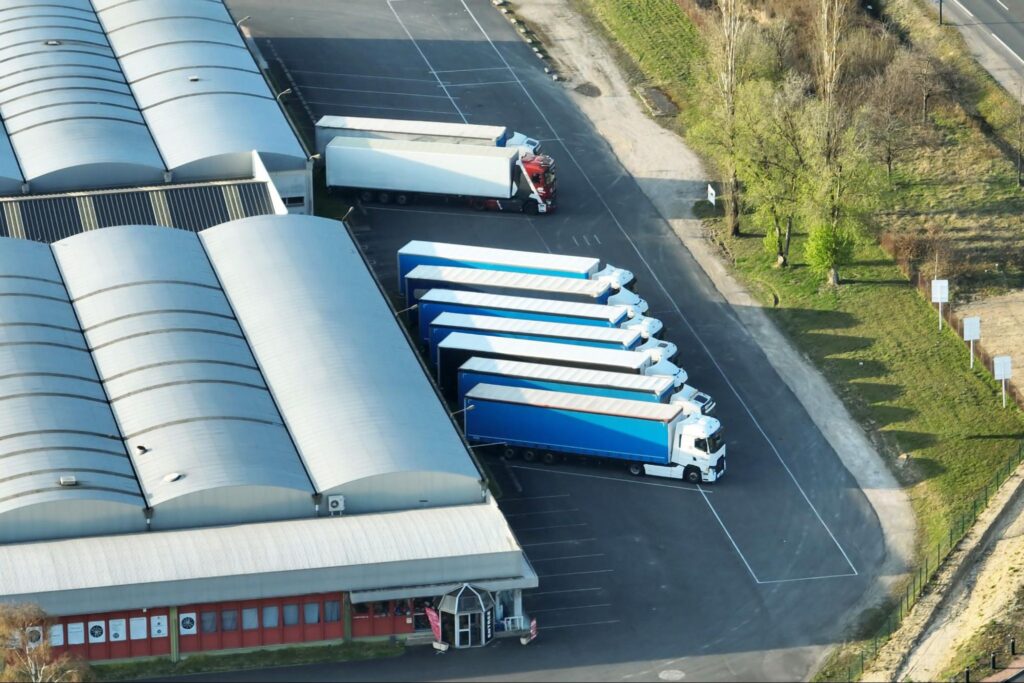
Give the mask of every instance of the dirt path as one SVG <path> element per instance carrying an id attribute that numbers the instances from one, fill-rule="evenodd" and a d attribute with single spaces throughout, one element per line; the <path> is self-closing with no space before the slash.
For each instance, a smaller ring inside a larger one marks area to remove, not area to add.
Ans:
<path id="1" fill-rule="evenodd" d="M 697 156 L 675 135 L 649 119 L 617 65 L 602 36 L 575 12 L 569 0 L 518 0 L 514 11 L 545 36 L 545 46 L 557 63 L 575 102 L 590 120 L 716 286 L 757 341 L 780 376 L 787 383 L 861 487 L 878 516 L 885 537 L 887 557 L 875 588 L 865 599 L 864 608 L 884 598 L 907 569 L 913 553 L 916 524 L 909 500 L 865 435 L 820 373 L 784 338 L 750 294 L 732 276 L 691 212 L 694 202 L 706 195 L 707 176 Z"/>

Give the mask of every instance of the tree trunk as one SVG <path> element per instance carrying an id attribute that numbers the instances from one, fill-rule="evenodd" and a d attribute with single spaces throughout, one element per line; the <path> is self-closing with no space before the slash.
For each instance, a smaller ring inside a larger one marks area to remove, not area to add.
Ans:
<path id="1" fill-rule="evenodd" d="M 837 287 L 839 286 L 839 273 L 837 267 L 834 266 L 829 269 L 828 276 L 828 281 L 827 281 L 830 286 Z"/>
<path id="2" fill-rule="evenodd" d="M 887 179 L 890 188 L 892 185 L 893 163 L 894 163 L 893 154 L 891 150 L 887 150 L 886 155 Z"/>
<path id="3" fill-rule="evenodd" d="M 931 93 L 926 92 L 923 94 L 922 119 L 922 124 L 925 125 L 927 124 L 928 103 Z"/>
<path id="4" fill-rule="evenodd" d="M 727 203 L 728 219 L 728 224 L 731 236 L 735 237 L 741 235 L 740 216 L 739 193 L 739 180 L 734 168 L 731 173 Z"/>
<path id="5" fill-rule="evenodd" d="M 792 229 L 792 224 L 793 220 L 791 216 L 786 218 L 786 227 L 784 237 L 780 242 L 777 261 L 777 266 L 781 268 L 788 267 L 788 256 L 790 248 Z"/>

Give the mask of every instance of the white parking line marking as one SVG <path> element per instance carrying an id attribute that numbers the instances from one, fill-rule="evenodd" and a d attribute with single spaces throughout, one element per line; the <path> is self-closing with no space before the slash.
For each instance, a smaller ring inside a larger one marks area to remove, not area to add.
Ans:
<path id="1" fill-rule="evenodd" d="M 996 1 L 1004 10 L 1009 11 L 1009 7 L 999 0 L 996 0 Z"/>
<path id="2" fill-rule="evenodd" d="M 321 90 L 333 92 L 360 93 L 364 94 L 387 95 L 402 97 L 412 97 L 438 99 L 447 99 L 445 96 L 385 91 L 356 89 L 306 85 L 301 88 L 308 90 Z"/>
<path id="3" fill-rule="evenodd" d="M 531 470 L 556 474 L 621 482 L 629 484 L 658 487 L 691 492 L 714 493 L 711 491 L 704 491 L 695 487 L 680 485 L 663 484 L 638 480 L 629 478 L 610 477 L 565 471 L 544 467 L 534 467 L 519 465 L 511 465 L 511 469 Z"/>
<path id="4" fill-rule="evenodd" d="M 504 66 L 459 69 L 443 70 L 431 70 L 431 73 L 437 74 L 444 73 L 454 73 L 477 72 L 483 71 L 504 70 L 507 66 Z"/>
<path id="5" fill-rule="evenodd" d="M 534 527 L 520 528 L 515 530 L 517 533 L 557 529 L 579 527 L 589 525 L 586 523 L 573 523 L 575 524 L 556 525 L 540 527 Z"/>
<path id="6" fill-rule="evenodd" d="M 559 590 L 523 593 L 523 598 L 525 599 L 540 596 L 584 592 L 591 592 L 603 590 L 601 587 L 589 587 L 587 588 L 579 588 Z"/>
<path id="7" fill-rule="evenodd" d="M 762 580 L 757 583 L 761 584 L 777 584 L 795 582 L 809 581 L 842 578 L 852 578 L 858 576 L 858 574 L 850 573 L 846 573 L 844 574 L 825 575 L 819 576 L 801 577 L 788 579 L 766 580 Z"/>
<path id="8" fill-rule="evenodd" d="M 564 544 L 577 543 L 592 542 L 596 541 L 596 538 L 584 538 L 582 539 L 570 539 L 555 541 L 541 542 L 525 544 L 519 544 L 523 548 L 549 545 Z"/>
<path id="9" fill-rule="evenodd" d="M 543 499 L 562 498 L 566 498 L 571 496 L 571 494 L 555 494 L 551 495 L 545 495 L 528 497 L 512 498 L 502 498 L 500 502 L 537 500 Z"/>
<path id="10" fill-rule="evenodd" d="M 676 302 L 607 203 L 603 194 L 599 192 L 587 173 L 568 147 L 564 146 L 567 155 L 579 171 L 624 237 L 644 264 L 663 293 L 671 302 L 676 313 L 695 337 L 770 447 L 803 497 L 854 573 L 858 572 L 849 557 L 809 498 L 797 479 L 746 403 L 696 330 L 684 315 Z M 470 9 L 465 0 L 460 0 L 464 8 L 495 52 L 519 84 L 524 93 L 549 129 L 556 138 L 560 136 L 536 101 L 516 73 L 511 67 Z M 710 501 L 704 496 L 709 505 Z"/>
<path id="11" fill-rule="evenodd" d="M 601 625 L 620 623 L 620 620 L 608 620 L 604 621 L 598 621 L 581 623 L 549 626 L 538 626 L 538 630 L 551 630 L 564 628 L 581 627 Z"/>
<path id="12" fill-rule="evenodd" d="M 575 245 L 579 247 L 579 243 L 575 236 L 572 236 L 572 239 Z"/>
<path id="13" fill-rule="evenodd" d="M 588 238 L 586 235 L 582 235 L 582 238 L 583 240 L 587 246 L 591 246 Z"/>
<path id="14" fill-rule="evenodd" d="M 552 578 L 569 576 L 586 575 L 609 573 L 614 573 L 615 569 L 603 569 L 601 570 L 597 570 L 549 574 L 538 574 L 538 578 Z"/>
<path id="15" fill-rule="evenodd" d="M 575 509 L 570 509 L 548 510 L 527 512 L 515 513 L 504 513 L 505 518 L 539 515 L 564 513 L 573 512 L 577 512 L 580 510 L 573 508 Z"/>
<path id="16" fill-rule="evenodd" d="M 968 9 L 957 0 L 953 0 L 953 1 L 959 8 L 965 12 L 970 16 L 973 18 L 976 18 Z"/>
<path id="17" fill-rule="evenodd" d="M 329 72 L 298 69 L 291 69 L 292 73 L 331 76 L 337 77 L 358 78 L 377 80 L 393 80 L 423 83 L 436 84 L 435 79 L 424 79 L 401 77 L 360 74 Z"/>
<path id="18" fill-rule="evenodd" d="M 599 235 L 594 234 L 593 237 L 596 242 L 600 245 L 602 244 L 598 236 Z"/>
<path id="19" fill-rule="evenodd" d="M 736 543 L 728 529 L 707 497 L 703 488 L 698 487 L 698 489 L 715 518 L 718 522 L 729 541 L 752 577 L 757 584 L 760 584 L 760 581 L 751 567 L 749 563 Z"/>
<path id="20" fill-rule="evenodd" d="M 602 603 L 600 604 L 554 608 L 532 609 L 528 611 L 532 614 L 544 613 L 551 612 L 555 612 L 586 609 L 611 607 L 612 603 Z"/>
<path id="21" fill-rule="evenodd" d="M 369 105 L 359 105 L 348 103 L 329 102 L 309 101 L 310 104 L 327 107 L 352 108 L 376 110 L 397 111 L 455 116 L 458 114 L 448 111 L 442 111 L 422 109 L 406 108 Z"/>
<path id="22" fill-rule="evenodd" d="M 586 554 L 567 556 L 552 558 L 545 558 L 539 559 L 535 558 L 531 558 L 531 563 L 554 561 L 565 561 L 577 559 L 583 559 L 600 557 L 604 557 L 606 553 L 596 553 L 592 554 Z"/>
<path id="23" fill-rule="evenodd" d="M 517 82 L 513 80 L 508 80 L 504 81 L 492 81 L 488 82 L 466 83 L 462 84 L 452 83 L 446 83 L 447 87 L 451 88 L 460 87 L 465 87 L 486 86 L 495 85 L 514 84 Z"/>
<path id="24" fill-rule="evenodd" d="M 400 16 L 393 6 L 392 0 L 388 0 L 387 5 L 423 60 L 434 75 L 437 81 L 464 123 L 468 122 L 466 117 L 460 109 L 455 101 L 451 96 L 446 87 L 434 70 L 431 64 L 422 50 L 405 25 Z"/>
<path id="25" fill-rule="evenodd" d="M 991 33 L 992 37 L 996 39 L 1007 51 L 1015 57 L 1022 62 L 1024 62 L 1024 58 L 1022 58 L 1014 51 L 1001 39 L 994 33 Z"/>

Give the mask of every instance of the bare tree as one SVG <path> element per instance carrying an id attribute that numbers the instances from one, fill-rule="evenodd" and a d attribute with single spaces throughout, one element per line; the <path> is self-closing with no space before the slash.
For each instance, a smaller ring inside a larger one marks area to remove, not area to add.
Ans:
<path id="1" fill-rule="evenodd" d="M 65 654 L 54 656 L 49 639 L 49 627 L 53 622 L 41 608 L 30 604 L 0 606 L 0 643 L 6 643 L 0 681 L 23 681 L 31 683 L 75 683 L 89 679 L 90 672 L 87 664 Z"/>
<path id="2" fill-rule="evenodd" d="M 867 132 L 876 155 L 885 166 L 888 180 L 891 186 L 894 166 L 899 156 L 916 145 L 918 140 L 914 124 L 916 99 L 913 86 L 917 82 L 916 57 L 908 50 L 900 50 L 883 74 L 873 78 L 868 84 L 864 98 L 867 121 Z"/>
<path id="3" fill-rule="evenodd" d="M 831 166 L 837 154 L 841 127 L 840 115 L 839 90 L 847 57 L 847 52 L 844 40 L 851 10 L 851 0 L 818 0 L 818 14 L 816 22 L 816 39 L 817 47 L 816 72 L 818 97 L 822 105 L 822 125 L 821 136 L 822 154 L 827 166 Z"/>

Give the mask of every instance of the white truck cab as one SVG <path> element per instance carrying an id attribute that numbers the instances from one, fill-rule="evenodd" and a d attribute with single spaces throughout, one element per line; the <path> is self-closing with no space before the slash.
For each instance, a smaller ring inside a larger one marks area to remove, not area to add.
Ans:
<path id="1" fill-rule="evenodd" d="M 672 463 L 667 466 L 644 464 L 645 474 L 682 479 L 693 484 L 714 482 L 724 475 L 726 467 L 726 447 L 723 439 L 721 424 L 717 419 L 702 415 L 690 415 L 676 422 L 672 442 Z"/>
<path id="2" fill-rule="evenodd" d="M 643 374 L 648 375 L 665 375 L 673 378 L 673 387 L 678 389 L 684 386 L 688 379 L 688 375 L 686 371 L 667 360 L 661 360 L 652 363 L 644 369 Z"/>
<path id="3" fill-rule="evenodd" d="M 624 305 L 633 309 L 638 314 L 644 314 L 649 310 L 649 306 L 647 302 L 632 291 L 619 287 L 616 292 L 608 298 L 607 305 Z"/>
<path id="4" fill-rule="evenodd" d="M 635 276 L 631 271 L 608 264 L 602 269 L 593 275 L 592 279 L 612 281 L 613 286 L 617 288 L 625 288 L 632 289 L 635 282 Z"/>
<path id="5" fill-rule="evenodd" d="M 683 387 L 670 397 L 669 403 L 682 405 L 686 415 L 695 414 L 710 415 L 714 412 L 716 405 L 715 401 L 707 394 L 699 391 L 690 385 L 684 383 Z"/>
<path id="6" fill-rule="evenodd" d="M 662 321 L 656 318 L 644 316 L 631 307 L 627 307 L 628 320 L 620 325 L 622 328 L 629 329 L 637 328 L 645 339 L 651 338 L 663 329 L 663 325 Z"/>
<path id="7" fill-rule="evenodd" d="M 677 345 L 671 342 L 651 338 L 636 348 L 635 350 L 649 353 L 654 361 L 667 360 L 672 360 L 676 355 L 678 351 Z"/>

